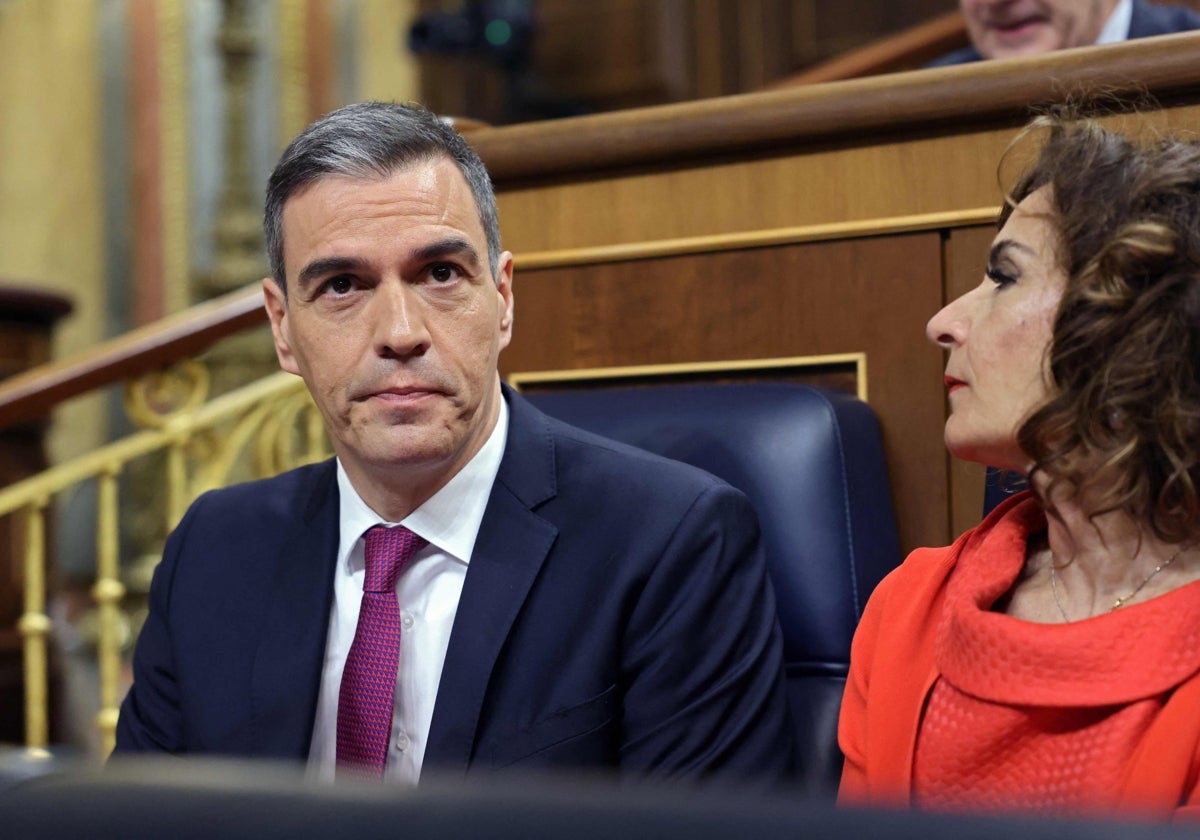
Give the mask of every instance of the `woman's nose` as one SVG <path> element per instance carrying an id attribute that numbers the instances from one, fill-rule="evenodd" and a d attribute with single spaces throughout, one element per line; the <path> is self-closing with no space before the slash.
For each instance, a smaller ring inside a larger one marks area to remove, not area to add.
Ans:
<path id="1" fill-rule="evenodd" d="M 926 335 L 931 342 L 947 350 L 961 343 L 965 337 L 966 331 L 966 323 L 962 315 L 960 303 L 961 298 L 948 304 L 936 313 L 928 322 L 926 328 Z"/>

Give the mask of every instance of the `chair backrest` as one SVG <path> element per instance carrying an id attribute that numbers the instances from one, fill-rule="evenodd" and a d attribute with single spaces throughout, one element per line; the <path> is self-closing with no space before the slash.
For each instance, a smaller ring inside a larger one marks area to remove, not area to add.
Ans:
<path id="1" fill-rule="evenodd" d="M 849 661 L 851 639 L 865 602 L 878 581 L 901 560 L 879 427 L 870 406 L 851 395 L 788 382 L 709 385 L 673 385 L 585 390 L 539 391 L 525 395 L 543 411 L 573 425 L 702 468 L 746 493 L 759 514 L 768 566 L 776 594 L 784 642 L 789 697 L 796 730 L 800 770 L 798 783 L 812 793 L 829 793 L 835 789 L 842 759 L 836 743 L 837 717 Z"/>

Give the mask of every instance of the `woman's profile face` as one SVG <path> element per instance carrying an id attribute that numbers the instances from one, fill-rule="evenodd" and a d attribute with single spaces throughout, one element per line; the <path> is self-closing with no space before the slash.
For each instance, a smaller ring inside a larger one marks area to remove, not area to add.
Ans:
<path id="1" fill-rule="evenodd" d="M 1027 473 L 1031 463 L 1015 442 L 1020 424 L 1049 397 L 1046 356 L 1058 307 L 1067 280 L 1058 255 L 1059 243 L 1048 186 L 1031 193 L 1018 205 L 992 243 L 984 279 L 979 286 L 945 306 L 927 324 L 927 336 L 949 352 L 945 373 L 950 412 L 944 431 L 945 444 L 955 457 Z"/>

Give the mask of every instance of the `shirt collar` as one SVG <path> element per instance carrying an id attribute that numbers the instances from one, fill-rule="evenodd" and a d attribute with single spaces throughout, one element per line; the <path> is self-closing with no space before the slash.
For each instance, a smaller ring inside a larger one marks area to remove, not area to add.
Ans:
<path id="1" fill-rule="evenodd" d="M 1132 0 L 1120 0 L 1109 16 L 1096 42 L 1096 45 L 1121 42 L 1128 39 L 1132 16 Z"/>
<path id="2" fill-rule="evenodd" d="M 469 562 L 506 445 L 509 413 L 505 400 L 501 399 L 496 424 L 485 443 L 470 461 L 428 500 L 399 523 L 385 521 L 365 503 L 351 483 L 339 459 L 336 466 L 340 512 L 339 562 L 348 563 L 357 541 L 368 528 L 381 524 L 389 526 L 402 525 L 425 539 L 433 546 L 465 564 Z"/>

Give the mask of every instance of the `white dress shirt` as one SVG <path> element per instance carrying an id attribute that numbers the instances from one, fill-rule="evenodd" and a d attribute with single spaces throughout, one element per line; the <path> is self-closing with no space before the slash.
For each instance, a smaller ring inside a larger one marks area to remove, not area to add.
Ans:
<path id="1" fill-rule="evenodd" d="M 1097 45 L 1104 44 L 1122 42 L 1128 39 L 1131 24 L 1132 12 L 1132 0 L 1119 0 L 1107 20 L 1096 42 Z"/>
<path id="2" fill-rule="evenodd" d="M 331 782 L 335 775 L 337 706 L 343 668 L 356 631 L 361 604 L 365 564 L 363 533 L 375 524 L 403 525 L 427 541 L 398 580 L 396 588 L 401 618 L 401 645 L 386 779 L 414 783 L 420 775 L 440 678 L 466 572 L 507 439 L 508 408 L 502 399 L 497 424 L 479 452 L 440 490 L 400 523 L 388 523 L 368 507 L 352 486 L 339 460 L 336 468 L 340 499 L 340 532 L 333 602 L 308 765 L 310 776 Z"/>

